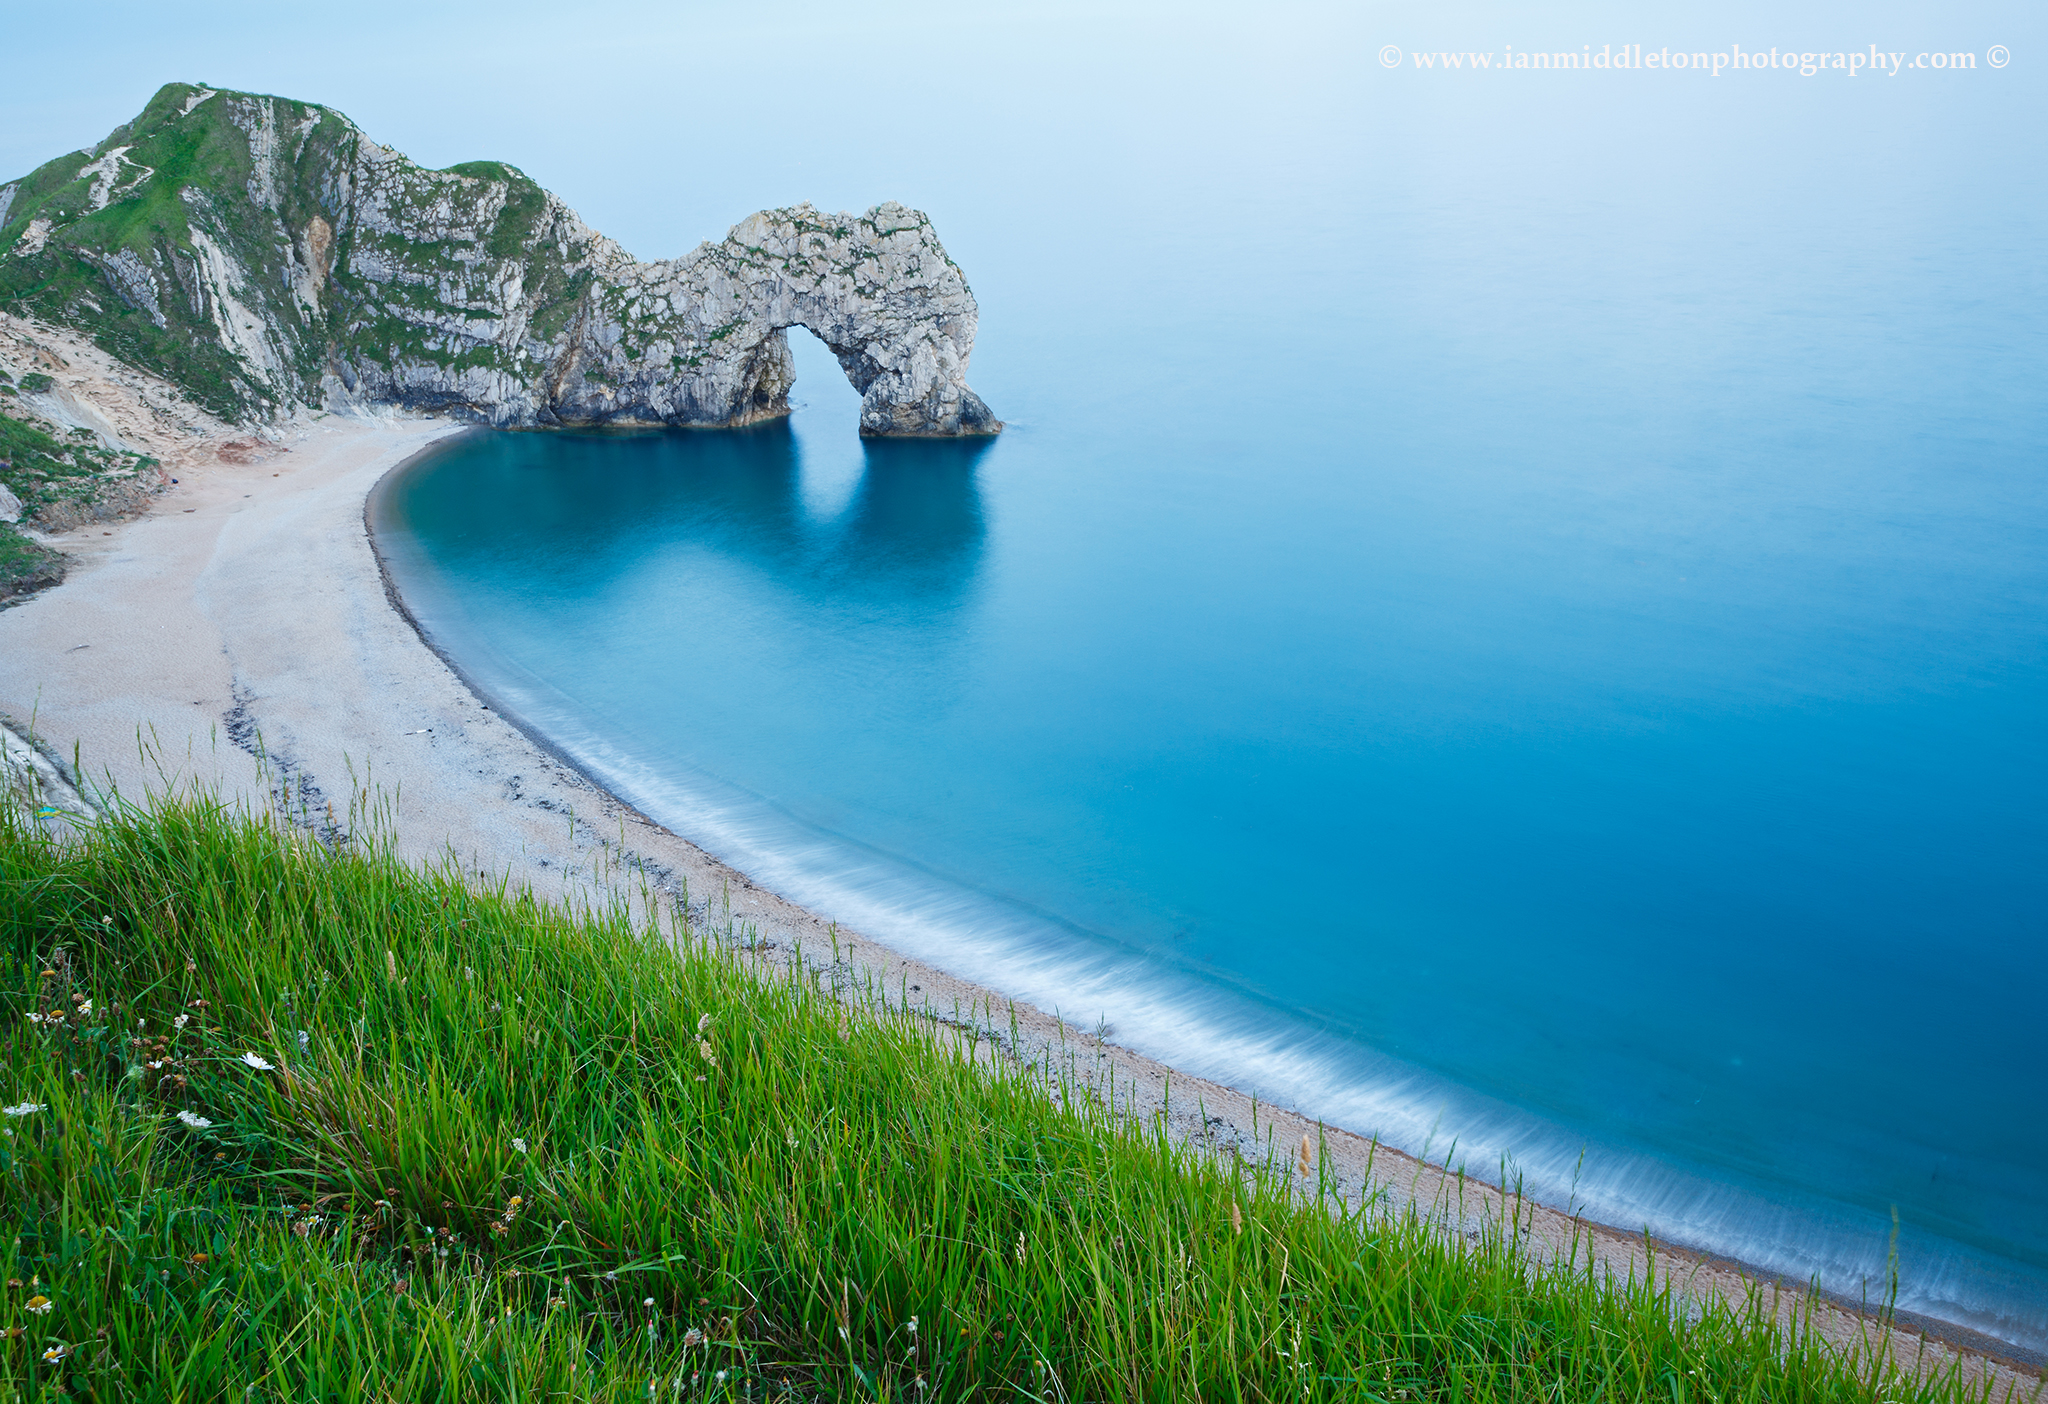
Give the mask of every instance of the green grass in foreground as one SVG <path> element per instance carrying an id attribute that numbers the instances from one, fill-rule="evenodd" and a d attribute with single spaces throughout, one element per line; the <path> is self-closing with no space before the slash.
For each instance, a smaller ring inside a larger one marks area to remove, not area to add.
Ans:
<path id="1" fill-rule="evenodd" d="M 332 853 L 201 802 L 125 811 L 60 851 L 16 815 L 0 816 L 0 985 L 5 1018 L 0 1221 L 4 1397 L 127 1400 L 497 1399 L 1594 1400 L 1903 1400 L 1960 1394 L 1897 1380 L 1880 1394 L 1814 1342 L 1713 1305 L 1692 1325 L 1667 1294 L 1530 1266 L 1498 1239 L 1470 1249 L 1389 1206 L 1316 1207 L 1282 1164 L 1237 1174 L 1073 1098 L 1064 1111 L 1041 1084 L 940 1049 L 914 1018 L 847 1010 L 797 983 L 758 980 L 713 946 L 613 915 L 587 919 L 368 852 Z"/>

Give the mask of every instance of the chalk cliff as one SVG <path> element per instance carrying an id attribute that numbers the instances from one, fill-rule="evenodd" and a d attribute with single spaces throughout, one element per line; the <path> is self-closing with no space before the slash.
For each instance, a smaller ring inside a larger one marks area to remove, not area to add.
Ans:
<path id="1" fill-rule="evenodd" d="M 514 167 L 487 161 L 430 171 L 366 137 L 338 111 L 285 99 L 172 84 L 98 146 L 53 161 L 0 189 L 0 303 L 89 334 L 111 354 L 170 378 L 213 414 L 241 423 L 284 417 L 304 407 L 395 405 L 457 414 L 495 425 L 742 425 L 786 413 L 793 369 L 785 329 L 803 325 L 825 341 L 862 397 L 862 434 L 919 436 L 997 433 L 1001 426 L 965 380 L 978 314 L 973 294 L 923 214 L 889 202 L 859 214 L 824 214 L 806 205 L 760 212 L 677 260 L 640 263 Z"/>

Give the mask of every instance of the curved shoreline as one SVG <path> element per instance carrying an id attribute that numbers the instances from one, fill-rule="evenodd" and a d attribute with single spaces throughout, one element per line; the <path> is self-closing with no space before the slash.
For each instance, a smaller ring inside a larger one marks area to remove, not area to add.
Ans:
<path id="1" fill-rule="evenodd" d="M 482 701 L 525 735 L 532 744 L 654 828 L 663 825 L 620 793 L 604 775 L 521 713 L 516 700 L 461 662 L 403 597 L 386 537 L 401 529 L 390 497 L 405 475 L 461 440 L 459 435 L 392 468 L 371 490 L 364 503 L 364 525 L 377 559 L 386 595 L 426 646 Z M 1369 1177 L 1391 1185 L 1406 1180 L 1412 1192 L 1425 1178 L 1443 1179 L 1443 1169 L 1394 1147 L 1312 1119 L 1301 1113 L 1261 1108 L 1266 1118 L 1292 1118 L 1317 1135 L 1355 1137 L 1365 1148 L 1364 1159 L 1394 1157 L 1406 1170 L 1391 1176 L 1353 1166 L 1362 1182 Z M 2036 1367 L 2048 1362 L 2040 1353 L 1942 1318 L 1900 1309 L 1891 1319 L 1910 1324 L 1918 1334 L 1936 1337 L 1974 1353 L 1993 1354 Z M 1148 1074 L 1195 1088 L 1205 1110 L 1230 1097 L 1256 1103 L 1254 1095 L 1213 1079 L 1188 1074 L 1130 1048 L 1105 1044 L 1110 1061 L 1125 1069 L 1141 1062 Z M 988 1008 L 1001 1001 L 1015 1008 L 1019 999 L 992 985 L 953 975 L 882 940 L 849 932 L 849 938 L 888 952 L 882 964 L 923 971 L 928 979 L 941 977 L 958 982 Z M 1656 1238 L 1656 1252 L 1735 1270 L 1746 1278 L 1804 1291 L 1807 1284 L 1789 1275 L 1684 1242 Z M 1608 1238 L 1627 1240 L 1632 1261 L 1642 1234 L 1593 1220 L 1531 1195 L 1543 1211 Z M 1037 1053 L 1044 1056 L 1068 1026 L 1042 1009 L 1026 1003 L 1030 1018 L 1053 1025 L 1053 1037 L 1041 1038 Z M 1855 1315 L 1878 1320 L 1879 1315 L 1846 1294 L 1823 1290 L 1822 1297 Z M 1219 1144 L 1211 1123 L 1225 1118 L 1208 1118 L 1182 1128 L 1185 1134 L 1212 1146 Z M 737 866 L 699 849 L 744 882 L 753 882 Z M 782 898 L 816 923 L 831 924 L 793 899 Z"/>
<path id="2" fill-rule="evenodd" d="M 327 456 L 269 480 L 272 464 L 223 470 L 129 528 L 60 590 L 0 617 L 0 657 L 38 664 L 35 676 L 0 667 L 0 709 L 29 720 L 63 753 L 78 739 L 116 781 L 151 786 L 150 766 L 107 759 L 127 751 L 138 719 L 171 751 L 184 722 L 187 764 L 174 769 L 319 821 L 321 806 L 343 796 L 341 780 L 390 788 L 403 843 L 418 858 L 455 853 L 468 865 L 538 885 L 558 877 L 571 900 L 601 891 L 623 873 L 642 875 L 671 895 L 688 890 L 695 921 L 713 916 L 705 893 L 724 891 L 733 923 L 746 922 L 758 954 L 831 950 L 834 979 L 919 988 L 927 1008 L 995 1025 L 1012 1057 L 1063 1064 L 1088 1081 L 1113 1080 L 1134 1108 L 1165 1107 L 1175 1134 L 1214 1150 L 1325 1135 L 1325 1157 L 1348 1192 L 1370 1182 L 1442 1207 L 1448 1230 L 1460 1231 L 1519 1209 L 1539 1251 L 1562 1251 L 1577 1238 L 1616 1273 L 1649 1267 L 1644 1238 L 1527 1202 L 1359 1137 L 1268 1107 L 1225 1085 L 1180 1075 L 1154 1059 L 1079 1035 L 1055 1018 L 833 924 L 769 892 L 608 793 L 579 763 L 472 679 L 427 635 L 398 592 L 373 531 L 374 500 L 396 471 L 446 443 L 452 425 L 388 422 L 333 427 Z M 2031 1387 L 2041 1356 L 1955 1324 L 1899 1313 L 1889 1336 L 1907 1361 L 1928 1341 L 1929 1364 L 1962 1357 L 1972 1369 Z M 1787 1288 L 1779 1309 L 1788 1311 L 1807 1288 L 1716 1255 L 1655 1243 L 1658 1268 L 1684 1290 L 1740 1297 L 1749 1283 Z M 1886 1328 L 1858 1304 L 1821 1293 L 1818 1325 L 1844 1345 Z M 80 632 L 122 625 L 129 634 L 109 688 Z M 209 721 L 210 749 L 192 724 Z M 138 606 L 166 616 L 137 621 Z"/>

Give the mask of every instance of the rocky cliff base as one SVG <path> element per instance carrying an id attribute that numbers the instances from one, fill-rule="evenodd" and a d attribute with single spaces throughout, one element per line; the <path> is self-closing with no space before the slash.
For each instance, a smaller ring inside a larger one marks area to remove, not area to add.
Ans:
<path id="1" fill-rule="evenodd" d="M 334 109 L 266 96 L 171 83 L 109 137 L 0 188 L 0 298 L 17 311 L 78 332 L 121 361 L 158 374 L 223 423 L 277 422 L 305 410 L 399 405 L 496 425 L 743 425 L 786 413 L 793 369 L 785 330 L 802 325 L 828 344 L 862 399 L 860 432 L 873 435 L 995 434 L 1002 426 L 965 381 L 978 318 L 973 295 L 924 214 L 889 202 L 859 214 L 823 214 L 806 204 L 756 214 L 681 258 L 642 264 L 514 167 L 486 160 L 430 171 L 370 139 Z"/>

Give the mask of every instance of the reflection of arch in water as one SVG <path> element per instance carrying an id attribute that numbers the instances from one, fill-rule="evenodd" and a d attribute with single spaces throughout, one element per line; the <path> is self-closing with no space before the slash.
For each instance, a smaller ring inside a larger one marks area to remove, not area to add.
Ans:
<path id="1" fill-rule="evenodd" d="M 435 552 L 453 569 L 539 580 L 572 574 L 587 588 L 646 567 L 648 548 L 670 543 L 712 552 L 800 595 L 883 606 L 890 600 L 942 607 L 969 589 L 979 567 L 986 532 L 975 466 L 993 444 L 989 437 L 863 441 L 864 468 L 845 506 L 827 516 L 811 512 L 802 490 L 802 450 L 786 418 L 738 430 L 489 434 L 464 442 L 394 479 L 380 498 L 398 505 L 394 524 L 419 511 L 418 529 L 436 540 Z"/>
<path id="2" fill-rule="evenodd" d="M 863 439 L 865 466 L 853 496 L 836 521 L 831 555 L 843 580 L 861 591 L 939 597 L 963 593 L 978 571 L 986 530 L 976 475 L 977 461 L 992 447 L 989 438 L 915 439 Z"/>
<path id="3" fill-rule="evenodd" d="M 978 461 L 994 447 L 992 438 L 864 439 L 862 473 L 845 505 L 828 516 L 809 511 L 802 488 L 802 449 L 787 419 L 743 429 L 663 433 L 653 445 L 622 441 L 646 455 L 632 472 L 630 450 L 614 460 L 624 472 L 577 472 L 583 490 L 596 496 L 613 530 L 652 528 L 746 566 L 801 594 L 878 602 L 891 598 L 941 605 L 967 590 L 979 569 L 986 530 L 977 476 Z"/>
<path id="4" fill-rule="evenodd" d="M 802 449 L 787 419 L 748 428 L 663 434 L 650 465 L 659 468 L 625 491 L 614 529 L 654 525 L 665 534 L 717 552 L 804 594 L 872 599 L 888 596 L 921 597 L 935 603 L 965 590 L 978 570 L 986 530 L 975 467 L 994 442 L 989 438 L 863 439 L 863 471 L 845 505 L 830 516 L 809 511 L 802 488 Z M 588 488 L 605 497 L 621 496 L 621 485 L 596 474 Z"/>

